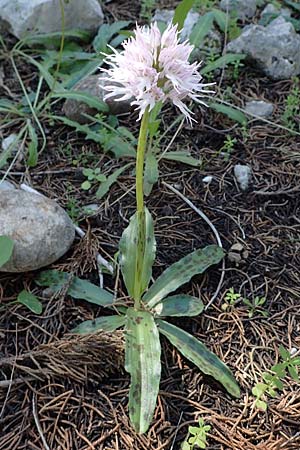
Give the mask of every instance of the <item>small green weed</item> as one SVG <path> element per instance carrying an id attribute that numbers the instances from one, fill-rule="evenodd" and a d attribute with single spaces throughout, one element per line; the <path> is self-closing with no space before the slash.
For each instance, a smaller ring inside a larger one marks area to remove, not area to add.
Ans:
<path id="1" fill-rule="evenodd" d="M 183 449 L 181 450 L 192 450 L 195 448 L 205 449 L 207 444 L 207 433 L 210 431 L 211 427 L 210 425 L 205 425 L 204 419 L 200 418 L 199 418 L 198 422 L 198 426 L 189 426 L 188 431 L 189 434 L 186 439 L 183 443 L 181 448 Z"/>
<path id="2" fill-rule="evenodd" d="M 224 299 L 224 303 L 221 305 L 221 309 L 224 311 L 228 310 L 228 309 L 233 307 L 238 300 L 242 298 L 241 297 L 240 293 L 235 293 L 234 289 L 232 286 L 227 292 L 225 295 Z"/>
<path id="3" fill-rule="evenodd" d="M 244 297 L 243 302 L 248 308 L 248 317 L 251 318 L 256 314 L 266 317 L 268 316 L 268 312 L 266 311 L 262 308 L 266 301 L 266 297 L 262 297 L 256 296 L 252 302 Z"/>
<path id="4" fill-rule="evenodd" d="M 299 382 L 299 378 L 300 356 L 294 356 L 281 345 L 279 347 L 279 353 L 283 362 L 278 363 L 271 367 L 270 372 L 265 372 L 262 374 L 263 382 L 257 383 L 252 389 L 252 393 L 256 399 L 255 402 L 255 407 L 262 410 L 262 411 L 266 411 L 267 407 L 267 396 L 274 398 L 277 394 L 277 390 L 282 391 L 284 386 L 282 379 L 286 377 L 288 373 L 293 380 Z"/>
<path id="5" fill-rule="evenodd" d="M 227 135 L 222 147 L 220 148 L 219 153 L 220 154 L 222 153 L 223 156 L 225 161 L 229 161 L 230 157 L 236 143 L 237 143 L 237 139 L 236 138 L 232 138 L 231 135 Z"/>
<path id="6" fill-rule="evenodd" d="M 292 88 L 289 95 L 287 97 L 284 112 L 282 116 L 282 121 L 285 126 L 292 130 L 296 130 L 296 123 L 295 118 L 300 116 L 300 105 L 299 101 L 300 93 L 300 88 L 299 86 L 300 80 L 297 76 L 292 79 L 293 83 Z M 300 131 L 299 120 L 298 122 L 298 127 Z"/>
<path id="7" fill-rule="evenodd" d="M 145 20 L 149 22 L 151 21 L 153 9 L 154 9 L 156 5 L 156 1 L 154 0 L 142 0 L 141 3 L 140 17 Z"/>
<path id="8" fill-rule="evenodd" d="M 88 179 L 81 184 L 81 188 L 84 190 L 89 190 L 92 186 L 93 182 L 103 182 L 107 180 L 107 177 L 103 174 L 101 173 L 100 168 L 90 169 L 92 168 L 84 168 L 82 174 Z"/>

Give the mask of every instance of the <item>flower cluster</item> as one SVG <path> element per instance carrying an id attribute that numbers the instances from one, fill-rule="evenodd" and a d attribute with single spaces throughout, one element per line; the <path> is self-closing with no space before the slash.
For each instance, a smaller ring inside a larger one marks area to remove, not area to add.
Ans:
<path id="1" fill-rule="evenodd" d="M 191 64 L 188 60 L 193 48 L 187 41 L 180 43 L 177 25 L 170 24 L 162 34 L 155 23 L 150 26 L 136 27 L 135 35 L 123 43 L 123 50 L 119 52 L 112 48 L 113 53 L 107 56 L 105 61 L 111 68 L 102 70 L 107 73 L 106 80 L 110 81 L 105 88 L 108 92 L 103 100 L 113 97 L 117 101 L 132 99 L 131 105 L 136 105 L 139 112 L 139 120 L 148 106 L 150 111 L 157 102 L 163 102 L 170 101 L 177 106 L 189 121 L 193 120 L 192 113 L 182 100 L 189 99 L 202 103 L 200 99 L 205 94 L 212 92 L 203 89 L 215 83 L 205 84 L 201 82 L 202 78 L 198 71 L 200 64 L 196 63 Z"/>

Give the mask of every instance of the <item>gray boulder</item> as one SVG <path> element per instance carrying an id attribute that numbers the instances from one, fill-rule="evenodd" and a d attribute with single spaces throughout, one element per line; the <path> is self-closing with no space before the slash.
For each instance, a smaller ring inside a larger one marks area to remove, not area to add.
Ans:
<path id="1" fill-rule="evenodd" d="M 248 113 L 264 118 L 271 116 L 273 112 L 274 108 L 273 104 L 264 101 L 258 100 L 254 100 L 252 101 L 246 102 L 245 107 L 245 111 Z"/>
<path id="2" fill-rule="evenodd" d="M 261 13 L 261 18 L 263 18 L 267 16 L 278 15 L 289 18 L 291 17 L 291 10 L 290 10 L 287 8 L 279 8 L 281 9 L 276 8 L 273 4 L 269 3 L 263 10 Z"/>
<path id="3" fill-rule="evenodd" d="M 70 248 L 75 236 L 75 231 L 74 226 L 71 220 L 64 210 L 54 201 L 39 195 L 19 190 L 0 190 L 0 235 L 6 235 L 15 241 L 12 257 L 5 265 L 0 268 L 0 271 L 9 272 L 21 272 L 33 270 L 49 265 L 58 259 Z"/>
<path id="4" fill-rule="evenodd" d="M 5 180 L 3 181 L 0 180 L 0 191 L 3 190 L 1 191 L 8 190 L 14 190 L 16 189 L 14 185 L 10 182 Z"/>
<path id="5" fill-rule="evenodd" d="M 275 80 L 287 79 L 300 74 L 300 36 L 296 33 L 292 24 L 288 22 L 282 17 L 278 17 L 265 27 L 258 25 L 250 25 L 245 27 L 241 35 L 227 45 L 227 50 L 234 53 L 244 53 L 249 58 L 254 61 L 257 65 L 266 75 Z"/>
<path id="6" fill-rule="evenodd" d="M 98 111 L 86 104 L 86 103 L 71 99 L 67 99 L 64 104 L 63 109 L 64 114 L 70 119 L 76 121 L 81 124 L 89 123 L 91 120 L 84 115 L 87 114 L 93 117 Z M 84 92 L 96 97 L 102 101 L 106 92 L 104 86 L 108 82 L 104 80 L 105 74 L 101 74 L 99 75 L 91 75 L 78 82 L 73 89 L 79 92 Z M 129 112 L 131 108 L 130 104 L 131 100 L 121 101 L 116 101 L 110 97 L 106 102 L 109 107 L 109 112 L 116 115 L 122 113 Z M 109 82 L 109 84 L 117 84 Z"/>
<path id="7" fill-rule="evenodd" d="M 7 25 L 7 27 L 16 37 L 21 38 L 29 34 L 47 33 L 60 31 L 62 30 L 60 0 L 0 0 L 0 22 Z M 95 31 L 103 22 L 103 13 L 100 4 L 97 0 L 71 0 L 67 2 L 63 1 L 65 16 L 65 31 L 74 28 Z"/>
<path id="8" fill-rule="evenodd" d="M 225 11 L 227 11 L 227 10 L 231 13 L 236 13 L 236 15 L 239 19 L 244 20 L 248 18 L 252 18 L 255 15 L 256 11 L 256 0 L 221 0 L 220 3 L 220 8 Z"/>

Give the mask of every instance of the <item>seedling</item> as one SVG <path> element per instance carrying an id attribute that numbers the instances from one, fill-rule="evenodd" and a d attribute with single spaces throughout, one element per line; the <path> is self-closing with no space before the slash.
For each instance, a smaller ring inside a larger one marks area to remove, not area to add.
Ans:
<path id="1" fill-rule="evenodd" d="M 221 306 L 221 309 L 224 311 L 228 310 L 228 309 L 233 307 L 240 298 L 241 300 L 241 296 L 239 293 L 235 293 L 233 287 L 231 287 L 227 292 L 224 298 L 224 302 Z"/>
<path id="2" fill-rule="evenodd" d="M 262 373 L 263 382 L 257 383 L 252 389 L 252 393 L 256 399 L 254 404 L 256 408 L 266 411 L 268 405 L 267 400 L 268 396 L 275 398 L 277 394 L 277 390 L 282 391 L 284 386 L 283 380 L 288 374 L 294 381 L 299 382 L 300 356 L 294 356 L 281 345 L 279 347 L 279 353 L 283 362 L 278 363 L 271 367 L 270 372 L 266 372 Z"/>
<path id="3" fill-rule="evenodd" d="M 248 314 L 249 318 L 251 318 L 256 314 L 266 317 L 268 316 L 268 312 L 266 311 L 262 308 L 266 301 L 266 297 L 262 297 L 256 296 L 252 302 L 244 297 L 243 302 L 248 308 Z"/>
<path id="4" fill-rule="evenodd" d="M 182 450 L 193 450 L 196 448 L 205 449 L 207 444 L 207 433 L 210 431 L 211 427 L 210 425 L 205 425 L 204 419 L 200 418 L 199 418 L 198 422 L 198 426 L 189 426 L 188 430 L 189 434 L 188 436 L 182 445 Z"/>

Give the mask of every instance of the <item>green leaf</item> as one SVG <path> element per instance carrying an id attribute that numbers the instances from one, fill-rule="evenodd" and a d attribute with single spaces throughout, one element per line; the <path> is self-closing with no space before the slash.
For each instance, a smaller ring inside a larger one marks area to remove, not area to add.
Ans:
<path id="1" fill-rule="evenodd" d="M 34 313 L 38 315 L 42 313 L 42 304 L 36 296 L 29 292 L 25 290 L 23 290 L 18 294 L 17 301 L 17 302 L 22 304 L 25 306 Z"/>
<path id="2" fill-rule="evenodd" d="M 290 0 L 284 0 L 284 3 L 289 6 L 293 8 L 297 11 L 300 12 L 300 4 Z"/>
<path id="3" fill-rule="evenodd" d="M 51 288 L 54 293 L 66 288 L 69 295 L 76 299 L 81 299 L 100 306 L 111 306 L 114 302 L 114 296 L 107 291 L 85 280 L 83 280 L 77 277 L 73 277 L 67 273 L 54 270 L 46 270 L 39 274 L 35 281 L 40 286 L 46 286 Z"/>
<path id="4" fill-rule="evenodd" d="M 247 122 L 247 118 L 245 114 L 238 110 L 233 107 L 232 107 L 217 103 L 210 103 L 209 106 L 213 109 L 219 113 L 226 115 L 231 119 L 236 122 L 240 123 L 244 126 Z"/>
<path id="5" fill-rule="evenodd" d="M 130 219 L 129 226 L 124 230 L 119 244 L 120 252 L 120 265 L 126 287 L 129 295 L 133 298 L 135 293 L 134 290 L 136 279 L 136 268 L 138 251 L 137 244 L 137 238 L 139 226 L 138 221 L 138 213 L 136 212 Z M 156 246 L 154 234 L 153 220 L 150 213 L 146 207 L 145 210 L 145 249 L 143 265 L 141 269 L 142 274 L 141 281 L 142 279 L 142 284 L 141 288 L 143 293 L 147 289 L 152 273 L 152 267 L 155 257 Z"/>
<path id="6" fill-rule="evenodd" d="M 294 381 L 299 381 L 299 377 L 298 372 L 295 368 L 294 366 L 289 365 L 288 367 L 288 371 L 291 377 Z"/>
<path id="7" fill-rule="evenodd" d="M 28 126 L 29 134 L 31 141 L 28 147 L 28 152 L 27 165 L 30 167 L 35 167 L 37 163 L 38 159 L 38 140 L 36 132 L 30 121 L 28 121 Z"/>
<path id="8" fill-rule="evenodd" d="M 162 299 L 182 285 L 188 282 L 194 275 L 203 273 L 210 266 L 220 262 L 224 255 L 223 249 L 216 245 L 211 245 L 201 249 L 199 249 L 189 254 L 166 269 L 152 285 L 143 298 L 150 308 L 154 307 Z"/>
<path id="9" fill-rule="evenodd" d="M 172 22 L 178 25 L 178 30 L 180 30 L 183 28 L 185 20 L 189 12 L 192 8 L 194 4 L 195 0 L 182 0 L 176 8 Z"/>
<path id="10" fill-rule="evenodd" d="M 245 55 L 241 54 L 234 54 L 228 53 L 208 64 L 202 69 L 200 71 L 201 74 L 204 75 L 217 69 L 222 69 L 226 67 L 226 65 L 235 63 L 236 62 L 245 59 Z"/>
<path id="11" fill-rule="evenodd" d="M 70 30 L 64 30 L 63 34 L 61 31 L 42 34 L 30 35 L 24 37 L 21 42 L 25 43 L 30 46 L 38 44 L 48 47 L 53 48 L 55 45 L 58 49 L 61 42 L 62 34 L 65 39 L 71 39 L 72 41 L 76 40 L 80 40 L 86 43 L 90 41 L 90 33 L 86 31 L 79 29 L 72 29 Z"/>
<path id="12" fill-rule="evenodd" d="M 89 106 L 98 110 L 99 111 L 104 112 L 108 112 L 109 108 L 105 102 L 94 96 L 85 92 L 75 91 L 56 91 L 52 94 L 52 98 L 61 98 L 70 99 L 88 104 Z"/>
<path id="13" fill-rule="evenodd" d="M 89 190 L 91 187 L 91 182 L 86 180 L 86 181 L 81 184 L 81 188 L 84 190 Z"/>
<path id="14" fill-rule="evenodd" d="M 203 42 L 205 40 L 204 39 L 212 28 L 214 18 L 214 14 L 212 12 L 208 12 L 199 18 L 197 22 L 194 26 L 192 30 L 192 32 L 189 38 L 189 42 L 197 48 L 199 48 Z"/>
<path id="15" fill-rule="evenodd" d="M 125 365 L 125 370 L 131 375 L 131 382 L 129 394 L 129 415 L 135 429 L 138 433 L 142 433 L 146 432 L 151 422 L 158 394 L 161 372 L 161 364 L 160 359 L 161 351 L 159 335 L 153 316 L 149 312 L 143 311 L 137 311 L 130 307 L 127 312 L 126 330 Z"/>
<path id="16" fill-rule="evenodd" d="M 128 21 L 118 21 L 111 24 L 104 24 L 99 27 L 98 33 L 94 39 L 92 44 L 95 51 L 100 53 L 102 52 L 107 53 L 109 49 L 107 46 L 114 35 L 127 26 L 131 23 Z M 122 36 L 123 40 L 127 37 Z"/>
<path id="17" fill-rule="evenodd" d="M 279 353 L 282 359 L 285 361 L 289 360 L 290 356 L 290 354 L 281 344 L 279 347 Z"/>
<path id="18" fill-rule="evenodd" d="M 10 238 L 7 236 L 1 235 L 0 238 L 0 268 L 7 262 L 9 261 L 12 255 L 14 246 L 14 241 Z"/>
<path id="19" fill-rule="evenodd" d="M 115 315 L 109 316 L 99 317 L 93 320 L 88 320 L 83 322 L 70 331 L 73 333 L 85 334 L 98 332 L 100 330 L 108 332 L 111 332 L 125 325 L 125 316 L 121 315 Z"/>
<path id="20" fill-rule="evenodd" d="M 157 303 L 153 310 L 156 316 L 160 317 L 175 316 L 181 317 L 182 316 L 196 316 L 200 314 L 203 310 L 204 306 L 201 300 L 197 298 L 184 294 L 180 294 L 164 298 L 160 303 Z"/>
<path id="21" fill-rule="evenodd" d="M 144 193 L 147 197 L 151 192 L 154 184 L 158 181 L 159 177 L 158 162 L 157 158 L 151 151 L 149 152 L 148 152 L 145 159 L 144 180 Z"/>
<path id="22" fill-rule="evenodd" d="M 181 162 L 188 165 L 195 167 L 199 167 L 201 165 L 201 161 L 191 156 L 190 152 L 184 151 L 173 151 L 165 153 L 162 157 L 163 159 Z"/>
<path id="23" fill-rule="evenodd" d="M 96 198 L 99 199 L 103 198 L 109 190 L 112 185 L 116 182 L 118 178 L 131 164 L 131 163 L 128 164 L 118 169 L 109 176 L 108 176 L 106 180 L 101 183 L 96 193 Z"/>
<path id="24" fill-rule="evenodd" d="M 211 11 L 214 17 L 214 19 L 219 27 L 221 31 L 225 33 L 228 28 L 229 20 L 229 15 L 219 9 L 217 9 L 213 8 L 212 11 Z"/>
<path id="25" fill-rule="evenodd" d="M 184 441 L 182 445 L 181 450 L 191 450 L 191 446 L 189 445 L 187 441 Z"/>
<path id="26" fill-rule="evenodd" d="M 229 368 L 213 353 L 209 351 L 205 345 L 188 333 L 175 326 L 168 323 L 162 320 L 158 319 L 156 321 L 159 327 L 159 331 L 168 338 L 169 341 L 188 359 L 193 363 L 204 373 L 213 377 L 223 385 L 232 396 L 239 398 L 240 396 L 240 389 Z"/>
<path id="27" fill-rule="evenodd" d="M 252 394 L 256 397 L 260 398 L 266 391 L 267 387 L 267 385 L 263 383 L 257 383 L 252 389 Z"/>
<path id="28" fill-rule="evenodd" d="M 260 410 L 264 412 L 267 410 L 267 403 L 264 401 L 260 400 L 256 400 L 255 403 L 255 407 Z"/>

